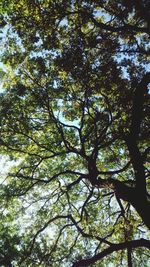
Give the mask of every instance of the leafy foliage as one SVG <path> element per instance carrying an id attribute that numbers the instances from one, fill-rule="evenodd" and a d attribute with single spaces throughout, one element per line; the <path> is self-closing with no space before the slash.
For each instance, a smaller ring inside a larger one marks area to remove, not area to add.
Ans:
<path id="1" fill-rule="evenodd" d="M 130 266 L 147 266 L 150 245 L 148 229 L 150 225 L 149 164 L 149 145 L 148 141 L 149 129 L 149 99 L 148 89 L 150 74 L 148 70 L 149 34 L 149 26 L 148 1 L 116 1 L 112 0 L 92 1 L 68 1 L 8 0 L 2 2 L 0 23 L 3 28 L 2 41 L 3 51 L 0 56 L 6 71 L 1 70 L 1 78 L 3 82 L 3 90 L 0 95 L 0 134 L 1 154 L 8 156 L 14 163 L 1 187 L 1 213 L 3 222 L 1 227 L 0 260 L 1 266 L 36 266 L 40 267 L 49 266 Z M 2 215 L 5 210 L 6 216 Z"/>

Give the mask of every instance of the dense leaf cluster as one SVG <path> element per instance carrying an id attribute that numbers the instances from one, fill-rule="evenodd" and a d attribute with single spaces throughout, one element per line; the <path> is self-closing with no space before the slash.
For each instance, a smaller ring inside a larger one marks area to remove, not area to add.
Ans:
<path id="1" fill-rule="evenodd" d="M 0 95 L 0 136 L 1 154 L 7 155 L 13 164 L 6 177 L 1 178 L 0 196 L 1 200 L 0 259 L 1 266 L 34 266 L 42 267 L 73 266 L 148 266 L 148 252 L 150 245 L 148 229 L 150 229 L 150 215 L 149 153 L 150 149 L 148 139 L 150 126 L 149 115 L 149 89 L 150 74 L 148 66 L 149 42 L 148 44 L 150 18 L 149 14 L 148 1 L 143 0 L 139 1 L 111 0 L 91 1 L 11 0 L 7 0 L 1 2 L 1 13 L 4 15 L 0 17 L 2 53 L 1 58 L 4 67 L 1 71 L 2 87 Z"/>

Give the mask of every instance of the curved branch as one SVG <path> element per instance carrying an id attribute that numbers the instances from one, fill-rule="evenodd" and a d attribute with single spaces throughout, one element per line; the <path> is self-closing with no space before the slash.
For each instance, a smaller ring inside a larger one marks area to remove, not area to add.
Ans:
<path id="1" fill-rule="evenodd" d="M 114 252 L 116 252 L 120 250 L 128 249 L 132 249 L 140 247 L 145 247 L 149 249 L 150 249 L 150 241 L 142 238 L 142 239 L 135 240 L 123 242 L 118 244 L 114 244 L 110 246 L 110 247 L 106 249 L 94 256 L 90 258 L 81 260 L 77 262 L 73 263 L 72 267 L 78 267 L 85 266 L 83 267 L 89 266 L 109 255 Z"/>
<path id="2" fill-rule="evenodd" d="M 123 172 L 130 166 L 131 162 L 129 162 L 131 161 L 127 162 L 127 164 L 123 167 L 120 169 L 112 171 L 99 171 L 97 172 L 101 175 L 107 175 L 118 174 Z"/>

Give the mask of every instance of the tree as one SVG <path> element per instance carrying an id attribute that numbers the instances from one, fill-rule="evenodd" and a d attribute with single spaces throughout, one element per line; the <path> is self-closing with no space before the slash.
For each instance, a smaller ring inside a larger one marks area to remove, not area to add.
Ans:
<path id="1" fill-rule="evenodd" d="M 149 87 L 150 73 L 148 69 L 148 58 L 149 50 L 148 43 L 150 18 L 149 14 L 148 1 L 120 1 L 107 0 L 95 1 L 72 1 L 8 0 L 1 3 L 1 25 L 2 29 L 1 41 L 3 48 L 1 59 L 5 67 L 3 73 L 3 89 L 0 95 L 1 108 L 0 113 L 1 119 L 0 134 L 1 154 L 8 156 L 14 163 L 1 187 L 1 214 L 4 210 L 1 238 L 10 244 L 8 249 L 2 244 L 0 248 L 0 254 L 1 266 L 74 266 L 140 266 L 148 266 L 148 252 L 150 248 L 149 233 L 150 226 L 149 163 L 149 153 L 150 149 L 148 139 L 150 126 L 149 119 Z"/>

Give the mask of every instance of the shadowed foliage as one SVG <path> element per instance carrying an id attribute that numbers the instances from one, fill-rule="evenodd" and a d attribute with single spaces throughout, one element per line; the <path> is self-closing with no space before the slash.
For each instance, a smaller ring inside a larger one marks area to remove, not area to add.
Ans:
<path id="1" fill-rule="evenodd" d="M 1 13 L 0 21 L 1 33 L 1 61 L 3 65 L 0 74 L 2 84 L 0 94 L 0 138 L 1 154 L 12 164 L 6 175 L 1 175 L 0 200 L 0 209 L 1 222 L 0 231 L 0 266 L 9 267 L 22 267 L 93 266 L 102 267 L 109 266 L 118 267 L 146 266 L 150 264 L 148 255 L 150 247 L 149 235 L 150 223 L 149 143 L 148 138 L 150 131 L 149 110 L 149 91 L 150 73 L 148 63 L 150 18 L 148 1 L 140 0 L 129 1 L 123 0 L 80 1 L 72 0 L 67 1 L 35 0 L 2 0 L 0 5 Z"/>

